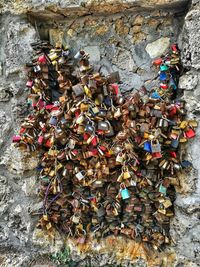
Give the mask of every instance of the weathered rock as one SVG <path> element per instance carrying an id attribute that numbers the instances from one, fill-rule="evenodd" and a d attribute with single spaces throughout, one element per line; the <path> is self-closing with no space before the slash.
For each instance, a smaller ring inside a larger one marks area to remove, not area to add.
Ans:
<path id="1" fill-rule="evenodd" d="M 51 253 L 55 253 L 61 251 L 61 249 L 63 246 L 64 242 L 58 234 L 56 235 L 55 235 L 54 239 L 50 239 L 42 230 L 38 229 L 34 229 L 32 237 L 32 240 L 33 244 L 41 247 L 42 250 L 43 248 L 43 253 L 46 251 L 44 250 L 49 251 L 49 249 Z"/>
<path id="2" fill-rule="evenodd" d="M 9 136 L 9 132 L 11 131 L 11 119 L 4 111 L 0 111 L 0 148 L 2 144 L 4 144 L 5 141 L 7 136 Z"/>
<path id="3" fill-rule="evenodd" d="M 188 73 L 187 73 L 181 77 L 180 76 L 179 84 L 179 88 L 185 90 L 194 90 L 196 87 L 198 83 L 198 75 L 196 75 L 191 72 L 190 72 Z"/>
<path id="4" fill-rule="evenodd" d="M 200 69 L 200 63 L 199 46 L 200 30 L 199 26 L 200 14 L 200 4 L 198 1 L 194 6 L 187 14 L 185 18 L 185 22 L 183 30 L 182 49 L 183 51 L 182 56 L 182 60 L 185 66 L 188 67 L 192 67 L 196 69 Z"/>
<path id="5" fill-rule="evenodd" d="M 36 178 L 37 177 L 33 176 L 29 178 L 27 178 L 25 179 L 22 187 L 22 191 L 24 191 L 25 195 L 28 196 L 35 196 L 37 193 L 37 187 Z"/>
<path id="6" fill-rule="evenodd" d="M 5 72 L 6 76 L 10 75 L 14 73 L 18 73 L 22 71 L 24 68 L 25 63 L 30 59 L 31 55 L 32 47 L 31 49 L 30 43 L 36 38 L 35 34 L 35 30 L 28 24 L 24 21 L 19 21 L 17 17 L 14 20 L 7 18 L 7 23 L 9 23 L 9 28 L 4 27 L 2 30 L 4 33 L 6 37 L 4 45 L 4 52 L 6 56 L 5 67 Z M 23 37 L 26 36 L 26 38 Z"/>
<path id="7" fill-rule="evenodd" d="M 10 97 L 9 90 L 7 88 L 1 87 L 0 88 L 0 102 L 5 102 L 9 101 Z"/>
<path id="8" fill-rule="evenodd" d="M 62 30 L 56 29 L 50 29 L 49 32 L 49 39 L 50 43 L 54 46 L 57 44 L 55 43 L 62 44 L 63 37 L 63 33 L 64 34 Z"/>
<path id="9" fill-rule="evenodd" d="M 83 48 L 84 51 L 90 55 L 90 62 L 92 63 L 96 63 L 100 61 L 100 50 L 98 46 L 87 46 Z"/>
<path id="10" fill-rule="evenodd" d="M 18 148 L 17 148 L 13 145 L 11 145 L 7 150 L 2 159 L 2 164 L 5 164 L 8 170 L 14 173 L 21 174 L 22 174 L 26 171 L 33 170 L 37 167 L 38 163 L 38 158 L 36 154 L 32 153 L 32 155 L 30 155 L 30 152 L 26 151 L 22 151 Z"/>
<path id="11" fill-rule="evenodd" d="M 166 52 L 167 48 L 168 48 L 170 43 L 170 39 L 166 37 L 163 37 L 151 43 L 146 46 L 146 50 L 149 55 L 151 58 L 155 58 L 160 56 Z"/>
<path id="12" fill-rule="evenodd" d="M 44 2 L 28 1 L 16 0 L 9 3 L 5 0 L 1 0 L 1 12 L 5 12 L 9 11 L 15 14 L 23 14 L 29 12 L 33 12 L 33 14 L 41 17 L 50 19 L 53 18 L 58 19 L 62 19 L 66 16 L 83 15 L 93 13 L 115 13 L 126 10 L 130 10 L 135 11 L 156 9 L 163 8 L 163 9 L 168 8 L 176 10 L 180 10 L 184 8 L 188 4 L 188 0 L 177 0 L 173 1 L 169 0 L 158 0 L 160 1 L 153 0 L 149 1 L 131 0 L 118 0 L 117 2 L 113 0 L 107 0 L 103 1 L 99 0 L 87 0 L 77 1 L 71 0 L 65 1 L 53 0 L 48 0 Z"/>

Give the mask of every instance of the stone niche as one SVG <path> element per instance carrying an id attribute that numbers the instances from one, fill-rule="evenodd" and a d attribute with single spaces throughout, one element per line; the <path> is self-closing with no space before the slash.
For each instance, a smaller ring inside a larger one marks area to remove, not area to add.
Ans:
<path id="1" fill-rule="evenodd" d="M 119 71 L 122 82 L 121 87 L 125 94 L 144 85 L 149 89 L 158 84 L 157 73 L 151 66 L 152 59 L 165 53 L 171 43 L 178 42 L 179 46 L 182 51 L 182 60 L 185 70 L 180 80 L 180 94 L 187 100 L 189 116 L 200 120 L 200 108 L 199 103 L 200 97 L 199 70 L 200 6 L 199 1 L 175 0 L 114 0 L 93 0 L 71 1 L 49 0 L 43 1 L 1 0 L 0 5 L 0 82 L 0 145 L 1 149 L 0 170 L 0 247 L 1 251 L 0 266 L 10 267 L 37 266 L 61 266 L 50 262 L 47 256 L 62 249 L 66 245 L 71 248 L 71 257 L 77 266 L 105 266 L 192 267 L 199 266 L 200 258 L 200 227 L 199 223 L 200 185 L 199 171 L 200 167 L 198 143 L 199 127 L 197 131 L 197 137 L 188 148 L 188 159 L 193 162 L 194 168 L 192 172 L 187 175 L 180 175 L 180 185 L 177 189 L 177 198 L 175 204 L 175 216 L 171 223 L 171 234 L 173 242 L 165 251 L 161 252 L 146 251 L 141 245 L 129 240 L 125 240 L 121 237 L 117 238 L 110 237 L 98 244 L 93 242 L 87 247 L 75 247 L 72 241 L 64 240 L 58 236 L 53 242 L 48 240 L 42 233 L 35 228 L 37 219 L 30 216 L 31 211 L 37 210 L 42 204 L 37 196 L 37 182 L 35 170 L 37 163 L 37 155 L 28 156 L 13 148 L 11 144 L 11 138 L 28 112 L 26 101 L 27 91 L 24 86 L 26 77 L 24 66 L 30 59 L 32 52 L 30 44 L 38 38 L 49 40 L 53 44 L 60 42 L 71 47 L 75 50 L 83 49 L 89 53 L 91 61 L 97 70 L 107 74 L 113 71 Z"/>

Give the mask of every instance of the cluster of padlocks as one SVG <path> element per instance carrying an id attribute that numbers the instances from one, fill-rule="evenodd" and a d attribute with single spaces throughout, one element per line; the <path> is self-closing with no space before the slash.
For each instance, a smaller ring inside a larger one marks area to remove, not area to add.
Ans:
<path id="1" fill-rule="evenodd" d="M 183 158 L 180 147 L 190 139 L 194 137 L 197 124 L 195 120 L 185 121 L 186 110 L 184 101 L 172 100 L 176 94 L 180 68 L 180 53 L 176 45 L 172 45 L 171 50 L 168 55 L 152 62 L 159 70 L 160 83 L 157 89 L 149 92 L 143 87 L 125 97 L 120 93 L 119 74 L 115 72 L 106 77 L 99 73 L 95 72 L 89 62 L 89 55 L 81 51 L 74 55 L 68 48 L 64 48 L 58 45 L 54 48 L 48 43 L 42 41 L 32 44 L 35 52 L 32 62 L 27 64 L 28 72 L 27 86 L 30 90 L 28 101 L 31 107 L 31 113 L 23 122 L 18 135 L 14 136 L 13 140 L 20 148 L 38 152 L 40 156 L 40 164 L 37 169 L 39 173 L 39 195 L 44 201 L 43 210 L 39 211 L 40 215 L 39 226 L 51 235 L 55 229 L 67 235 L 77 238 L 79 243 L 84 243 L 89 235 L 99 238 L 104 237 L 110 234 L 121 235 L 140 241 L 150 243 L 156 249 L 165 244 L 170 242 L 169 231 L 170 218 L 174 215 L 173 204 L 175 197 L 174 185 L 179 183 L 177 174 L 184 169 L 191 167 L 191 163 Z"/>

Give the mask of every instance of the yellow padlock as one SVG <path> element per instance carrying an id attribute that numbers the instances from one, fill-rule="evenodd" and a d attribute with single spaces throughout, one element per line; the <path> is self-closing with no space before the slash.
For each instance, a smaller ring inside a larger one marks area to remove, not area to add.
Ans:
<path id="1" fill-rule="evenodd" d="M 179 126 L 181 130 L 182 129 L 185 129 L 187 127 L 188 123 L 187 121 L 182 121 Z"/>
<path id="2" fill-rule="evenodd" d="M 131 176 L 129 170 L 128 172 L 128 168 L 124 168 L 123 173 L 123 178 L 126 179 L 130 178 Z"/>

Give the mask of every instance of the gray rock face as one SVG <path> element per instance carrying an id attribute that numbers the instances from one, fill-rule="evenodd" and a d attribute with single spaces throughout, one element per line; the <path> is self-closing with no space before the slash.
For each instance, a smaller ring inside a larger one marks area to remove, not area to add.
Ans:
<path id="1" fill-rule="evenodd" d="M 164 37 L 163 37 L 159 39 L 151 43 L 150 43 L 146 46 L 146 50 L 148 54 L 149 54 L 151 58 L 155 58 L 160 56 L 165 53 L 168 48 L 170 44 L 170 38 Z"/>
<path id="2" fill-rule="evenodd" d="M 27 1 L 18 0 L 12 1 L 2 0 L 0 4 L 1 11 L 0 56 L 0 143 L 1 150 L 0 163 L 0 246 L 4 251 L 0 257 L 0 265 L 5 267 L 54 266 L 49 260 L 43 257 L 44 254 L 57 252 L 63 247 L 63 240 L 57 235 L 54 243 L 50 242 L 35 226 L 38 219 L 31 214 L 44 206 L 37 195 L 37 182 L 35 170 L 38 163 L 37 155 L 19 152 L 11 143 L 11 137 L 19 128 L 20 123 L 29 111 L 26 102 L 27 92 L 25 88 L 25 71 L 24 64 L 30 60 L 32 51 L 30 43 L 36 40 L 37 34 L 35 29 L 32 25 L 37 22 L 40 37 L 47 38 L 54 44 L 61 41 L 75 50 L 83 48 L 91 54 L 91 60 L 97 70 L 107 74 L 113 71 L 119 71 L 122 82 L 120 87 L 123 92 L 139 88 L 144 84 L 149 90 L 158 84 L 157 79 L 157 70 L 151 67 L 152 58 L 159 56 L 168 48 L 169 44 L 178 41 L 182 52 L 182 63 L 187 70 L 180 80 L 179 86 L 183 93 L 183 97 L 187 102 L 188 116 L 200 120 L 200 76 L 199 72 L 200 64 L 199 42 L 200 36 L 200 4 L 198 0 L 193 0 L 191 7 L 185 18 L 182 13 L 177 13 L 185 9 L 189 1 L 183 0 L 158 0 L 140 1 L 136 0 L 118 1 L 109 0 L 101 1 L 94 0 L 72 1 L 59 1 L 55 0 L 41 1 Z M 177 198 L 175 204 L 175 216 L 171 223 L 171 234 L 175 245 L 169 249 L 174 251 L 173 261 L 169 261 L 167 249 L 160 257 L 160 263 L 149 263 L 151 257 L 134 261 L 126 259 L 121 260 L 122 266 L 141 266 L 198 267 L 200 260 L 199 255 L 200 247 L 199 243 L 200 229 L 199 224 L 200 184 L 199 139 L 200 129 L 198 127 L 196 139 L 188 145 L 187 156 L 193 163 L 194 169 L 190 174 L 182 173 L 179 178 L 181 187 L 177 188 Z M 97 254 L 89 258 L 86 254 L 81 254 L 72 249 L 72 258 L 78 262 L 78 266 L 111 266 L 117 266 L 115 254 L 121 252 Z M 95 244 L 95 250 L 100 249 L 100 245 Z M 124 246 L 128 248 L 128 241 Z M 26 18 L 27 13 L 30 21 Z M 66 244 L 70 246 L 70 241 Z"/>

